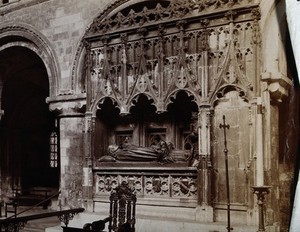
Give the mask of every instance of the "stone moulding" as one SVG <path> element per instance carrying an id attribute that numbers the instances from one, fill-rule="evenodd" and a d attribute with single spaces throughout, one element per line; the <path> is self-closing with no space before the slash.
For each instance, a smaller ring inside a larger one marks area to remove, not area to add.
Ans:
<path id="1" fill-rule="evenodd" d="M 49 103 L 49 107 L 50 111 L 56 112 L 59 117 L 76 116 L 84 116 L 86 101 L 86 94 L 81 94 L 79 95 L 69 95 L 52 97 L 48 97 L 46 100 L 47 103 Z"/>

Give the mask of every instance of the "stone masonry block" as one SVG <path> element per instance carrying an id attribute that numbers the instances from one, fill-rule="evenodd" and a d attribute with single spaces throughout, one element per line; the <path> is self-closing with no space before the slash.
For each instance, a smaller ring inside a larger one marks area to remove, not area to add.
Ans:
<path id="1" fill-rule="evenodd" d="M 70 15 L 58 18 L 51 19 L 50 21 L 50 25 L 51 27 L 55 27 L 64 25 L 73 23 L 79 21 L 81 21 L 81 14 L 79 13 L 71 15 Z"/>
<path id="2" fill-rule="evenodd" d="M 69 34 L 68 31 L 66 31 L 61 33 L 55 34 L 54 33 L 53 40 L 53 41 L 67 39 L 69 38 Z"/>

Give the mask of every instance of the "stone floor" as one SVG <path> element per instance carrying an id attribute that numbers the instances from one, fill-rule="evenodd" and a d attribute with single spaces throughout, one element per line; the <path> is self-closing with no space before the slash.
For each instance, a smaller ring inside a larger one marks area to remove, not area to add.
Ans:
<path id="1" fill-rule="evenodd" d="M 137 232 L 170 232 L 168 231 L 177 232 L 220 232 L 227 231 L 226 227 L 226 223 L 201 223 L 183 222 L 168 220 L 161 220 L 152 218 L 151 220 L 144 218 L 137 218 L 136 229 Z M 61 232 L 62 230 L 59 219 L 55 217 L 46 218 L 32 221 L 30 221 L 26 224 L 25 228 L 20 231 L 21 232 Z M 75 215 L 74 219 L 69 223 L 75 227 L 77 227 L 77 222 L 81 221 L 80 218 L 84 218 L 86 222 L 86 220 L 94 220 L 100 216 L 93 214 L 86 213 L 82 213 L 79 215 Z M 238 232 L 256 232 L 257 228 L 252 226 L 238 225 L 232 225 L 233 231 Z M 41 208 L 38 208 L 22 213 L 23 216 L 37 214 L 49 212 L 53 210 L 44 210 Z M 18 213 L 27 209 L 24 207 L 19 207 Z M 11 216 L 12 214 L 7 215 Z"/>
<path id="2" fill-rule="evenodd" d="M 145 218 L 137 217 L 136 222 L 135 231 L 138 232 L 171 232 L 169 231 L 176 232 L 223 232 L 227 231 L 226 227 L 227 227 L 226 223 L 205 223 L 199 222 L 171 220 L 159 218 Z M 99 220 L 105 217 L 96 214 L 83 212 L 78 215 L 75 215 L 74 218 L 70 223 L 70 227 L 82 228 L 82 221 L 89 221 Z M 232 224 L 233 230 L 231 231 L 238 232 L 257 232 L 257 227 L 244 225 Z M 62 228 L 59 226 L 55 226 L 51 228 L 47 228 L 46 232 L 62 232 Z"/>

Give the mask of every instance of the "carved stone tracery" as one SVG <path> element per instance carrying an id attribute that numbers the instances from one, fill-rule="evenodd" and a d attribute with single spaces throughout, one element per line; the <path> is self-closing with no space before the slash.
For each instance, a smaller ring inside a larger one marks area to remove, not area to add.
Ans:
<path id="1" fill-rule="evenodd" d="M 195 169 L 192 170 L 193 174 L 183 174 L 179 176 L 173 171 L 166 170 L 165 172 L 170 174 L 153 174 L 147 173 L 143 175 L 137 174 L 104 174 L 103 175 L 101 171 L 97 171 L 96 182 L 96 197 L 103 195 L 109 195 L 111 191 L 115 189 L 120 183 L 125 182 L 132 186 L 137 196 L 140 197 L 149 198 L 156 197 L 168 199 L 186 198 L 187 199 L 196 199 L 198 190 Z M 106 172 L 110 172 L 108 169 Z"/>
<path id="2" fill-rule="evenodd" d="M 221 0 L 209 1 L 199 0 L 193 1 L 186 0 L 182 1 L 144 1 L 127 8 L 122 8 L 99 16 L 87 31 L 85 39 L 91 45 L 87 50 L 90 62 L 89 70 L 90 74 L 87 78 L 87 110 L 97 117 L 97 113 L 103 109 L 106 100 L 110 99 L 114 107 L 118 108 L 120 116 L 130 115 L 142 95 L 146 97 L 156 109 L 156 113 L 164 114 L 183 91 L 196 106 L 197 110 L 189 113 L 196 113 L 196 118 L 186 122 L 181 125 L 182 134 L 173 137 L 184 137 L 183 146 L 193 150 L 193 162 L 187 164 L 198 169 L 198 175 L 189 175 L 187 170 L 179 175 L 165 175 L 160 172 L 149 175 L 141 175 L 137 172 L 130 175 L 107 175 L 97 172 L 97 179 L 96 196 L 106 195 L 121 179 L 133 182 L 138 195 L 150 198 L 155 197 L 197 199 L 200 204 L 209 205 L 212 163 L 211 162 L 211 110 L 222 100 L 227 93 L 233 91 L 238 93 L 239 97 L 248 102 L 256 95 L 257 77 L 257 55 L 254 51 L 259 35 L 257 28 L 257 13 L 258 6 L 247 0 Z M 141 128 L 135 123 L 132 128 L 120 132 L 116 131 L 117 141 L 121 141 L 125 138 L 133 139 L 132 133 L 134 129 L 143 134 L 148 128 Z M 147 130 L 148 136 L 160 136 L 166 138 L 167 127 L 161 127 L 152 132 Z M 184 124 L 188 124 L 192 127 L 186 134 Z M 145 141 L 139 141 L 142 146 L 148 145 Z M 173 127 L 172 133 L 179 133 Z M 217 9 L 218 14 L 210 14 Z M 171 121 L 163 125 L 171 126 Z M 116 3 L 124 3 L 128 1 L 121 1 Z"/>
<path id="3" fill-rule="evenodd" d="M 184 91 L 194 97 L 194 101 L 199 105 L 208 98 L 212 102 L 223 96 L 223 92 L 234 90 L 238 91 L 249 100 L 254 83 L 254 73 L 250 71 L 253 63 L 252 43 L 249 39 L 252 35 L 252 12 L 244 12 L 232 11 L 225 12 L 223 16 L 210 21 L 201 19 L 197 21 L 181 20 L 166 24 L 160 23 L 147 29 L 143 28 L 137 30 L 124 27 L 119 22 L 113 25 L 126 31 L 119 34 L 115 32 L 102 31 L 101 40 L 94 44 L 92 39 L 90 52 L 91 66 L 91 73 L 89 81 L 91 82 L 90 97 L 88 101 L 92 111 L 100 107 L 104 99 L 108 97 L 120 108 L 121 114 L 128 114 L 130 109 L 141 93 L 152 100 L 158 112 L 165 112 L 169 104 L 179 91 Z M 218 20 L 228 20 L 228 25 L 218 25 Z M 242 21 L 238 18 L 242 12 L 249 21 Z M 126 22 L 125 18 L 118 13 L 115 20 L 120 17 Z M 87 38 L 88 42 L 92 37 L 90 29 Z M 144 15 L 148 9 L 144 8 L 141 14 Z M 143 16 L 143 22 L 148 22 L 147 17 Z M 233 5 L 241 1 L 232 1 Z M 132 14 L 128 13 L 127 17 L 131 18 Z M 217 1 L 220 3 L 224 4 L 224 1 Z M 157 6 L 162 7 L 158 2 Z"/>

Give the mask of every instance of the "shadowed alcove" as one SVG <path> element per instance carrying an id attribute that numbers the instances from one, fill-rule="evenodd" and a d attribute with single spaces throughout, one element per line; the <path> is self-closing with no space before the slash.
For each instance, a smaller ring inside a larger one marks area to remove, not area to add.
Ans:
<path id="1" fill-rule="evenodd" d="M 149 147 L 157 144 L 161 141 L 167 142 L 173 146 L 174 151 L 172 155 L 175 160 L 184 162 L 188 162 L 194 156 L 195 140 L 193 124 L 195 123 L 195 115 L 197 115 L 198 109 L 196 103 L 193 102 L 193 97 L 189 97 L 186 93 L 182 91 L 177 94 L 175 99 L 168 105 L 166 113 L 157 113 L 152 99 L 148 99 L 145 95 L 141 94 L 137 98 L 134 105 L 130 108 L 130 113 L 122 116 L 116 105 L 108 97 L 103 103 L 99 105 L 99 109 L 97 112 L 96 126 L 94 139 L 96 159 L 107 154 L 107 149 L 111 144 L 120 145 L 125 142 L 143 147 Z"/>
<path id="2" fill-rule="evenodd" d="M 32 50 L 22 47 L 11 47 L 0 52 L 0 63 L 2 88 L 1 99 L 1 109 L 3 113 L 1 120 L 1 166 L 2 188 L 8 190 L 18 188 L 26 189 L 40 187 L 52 187 L 57 188 L 59 177 L 58 164 L 52 162 L 50 147 L 50 139 L 56 127 L 55 122 L 55 117 L 49 110 L 45 100 L 49 95 L 49 85 L 47 72 L 42 60 Z M 56 156 L 56 163 L 59 156 Z"/>

